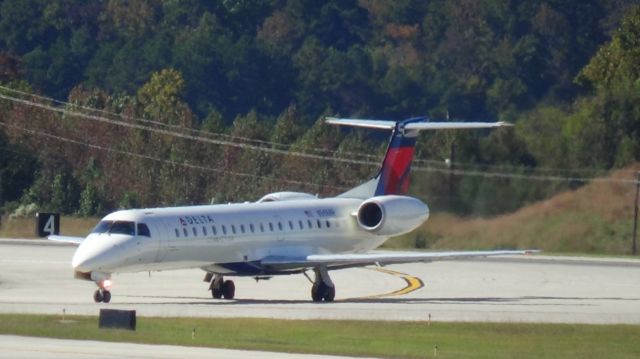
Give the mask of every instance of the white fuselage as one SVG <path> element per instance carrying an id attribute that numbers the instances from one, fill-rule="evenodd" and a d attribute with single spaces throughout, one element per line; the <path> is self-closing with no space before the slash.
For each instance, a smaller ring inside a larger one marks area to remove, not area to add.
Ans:
<path id="1" fill-rule="evenodd" d="M 290 258 L 301 257 L 316 254 L 361 253 L 380 246 L 389 236 L 366 230 L 359 224 L 356 213 L 364 200 L 348 198 L 335 198 L 319 199 L 313 198 L 266 202 L 129 210 L 115 212 L 103 218 L 101 223 L 112 224 L 111 230 L 101 230 L 99 225 L 80 245 L 73 258 L 73 267 L 79 273 L 105 273 L 192 268 L 201 268 L 214 273 L 239 275 L 282 274 L 272 273 L 258 264 L 263 258 L 283 256 Z M 411 230 L 428 217 L 428 209 L 423 203 L 413 199 L 424 206 L 424 213 L 418 218 L 411 219 L 412 223 L 395 235 Z"/>

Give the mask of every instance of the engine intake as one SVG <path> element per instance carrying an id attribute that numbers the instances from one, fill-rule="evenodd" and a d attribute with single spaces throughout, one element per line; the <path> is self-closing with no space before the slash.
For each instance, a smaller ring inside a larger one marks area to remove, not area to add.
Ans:
<path id="1" fill-rule="evenodd" d="M 378 235 L 389 236 L 393 236 L 403 234 L 411 231 L 419 226 L 428 219 L 429 211 L 428 206 L 418 199 L 406 196 L 390 195 L 384 195 L 371 198 L 363 202 L 358 209 L 357 214 L 357 221 L 361 228 Z"/>

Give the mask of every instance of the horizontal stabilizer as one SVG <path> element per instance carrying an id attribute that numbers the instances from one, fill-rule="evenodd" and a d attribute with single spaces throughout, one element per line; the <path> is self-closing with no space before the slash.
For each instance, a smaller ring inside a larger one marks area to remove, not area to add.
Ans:
<path id="1" fill-rule="evenodd" d="M 369 119 L 356 119 L 342 118 L 326 117 L 326 123 L 330 124 L 357 127 L 361 127 L 379 129 L 385 129 L 392 130 L 396 125 L 396 121 L 371 120 Z"/>
<path id="2" fill-rule="evenodd" d="M 472 129 L 491 128 L 513 126 L 512 124 L 505 122 L 429 122 L 427 118 L 422 118 L 423 121 L 413 121 L 401 124 L 401 128 L 408 130 L 430 130 L 453 129 Z M 363 119 L 341 118 L 327 117 L 326 123 L 330 124 L 356 127 L 360 127 L 391 130 L 395 128 L 397 122 L 395 121 Z M 421 118 L 417 118 L 414 120 L 420 120 Z"/>
<path id="3" fill-rule="evenodd" d="M 452 129 L 471 129 L 492 128 L 509 126 L 513 126 L 512 124 L 504 122 L 413 122 L 411 123 L 407 123 L 404 127 L 404 129 L 411 130 L 429 130 Z"/>

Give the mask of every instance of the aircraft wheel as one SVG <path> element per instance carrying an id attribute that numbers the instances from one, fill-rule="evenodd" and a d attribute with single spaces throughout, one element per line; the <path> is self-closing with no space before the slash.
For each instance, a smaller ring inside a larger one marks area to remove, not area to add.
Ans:
<path id="1" fill-rule="evenodd" d="M 214 299 L 218 299 L 222 298 L 223 293 L 221 288 L 212 288 L 212 296 Z"/>
<path id="2" fill-rule="evenodd" d="M 313 284 L 311 293 L 312 295 L 312 300 L 315 302 L 319 302 L 323 301 L 328 302 L 332 302 L 335 297 L 335 288 L 328 286 L 322 282 Z"/>
<path id="3" fill-rule="evenodd" d="M 325 294 L 323 298 L 325 302 L 333 302 L 335 297 L 335 287 L 328 287 L 327 285 Z"/>
<path id="4" fill-rule="evenodd" d="M 322 293 L 320 292 L 321 286 L 319 283 L 314 283 L 311 290 L 311 295 L 313 302 L 318 302 L 322 301 Z"/>
<path id="5" fill-rule="evenodd" d="M 235 285 L 233 281 L 231 280 L 225 280 L 222 286 L 222 294 L 225 299 L 233 299 L 235 294 Z"/>
<path id="6" fill-rule="evenodd" d="M 216 275 L 210 286 L 210 291 L 211 289 L 212 296 L 214 299 L 218 299 L 222 298 L 223 294 L 223 283 L 224 285 L 223 277 L 221 276 Z"/>
<path id="7" fill-rule="evenodd" d="M 95 302 L 98 303 L 102 302 L 104 300 L 103 293 L 102 294 L 101 290 L 96 290 L 94 293 L 93 297 Z"/>
<path id="8" fill-rule="evenodd" d="M 109 291 L 105 290 L 102 295 L 103 295 L 103 302 L 105 303 L 109 303 L 111 298 L 111 293 Z"/>

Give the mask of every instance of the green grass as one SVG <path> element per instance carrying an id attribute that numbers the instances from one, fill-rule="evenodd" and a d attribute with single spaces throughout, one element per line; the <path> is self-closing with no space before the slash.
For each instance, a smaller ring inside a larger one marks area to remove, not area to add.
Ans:
<path id="1" fill-rule="evenodd" d="M 622 325 L 526 324 L 502 323 L 434 323 L 430 326 L 419 322 L 379 322 L 357 321 L 241 319 L 155 318 L 138 317 L 138 331 L 110 330 L 98 330 L 96 317 L 68 317 L 64 324 L 57 316 L 1 314 L 0 319 L 0 334 L 9 334 L 60 338 L 193 346 L 306 353 L 404 358 L 419 358 L 432 357 L 434 345 L 438 345 L 438 358 L 538 358 L 542 357 L 567 358 L 640 358 L 640 326 Z M 197 329 L 195 339 L 191 337 L 193 328 Z"/>

